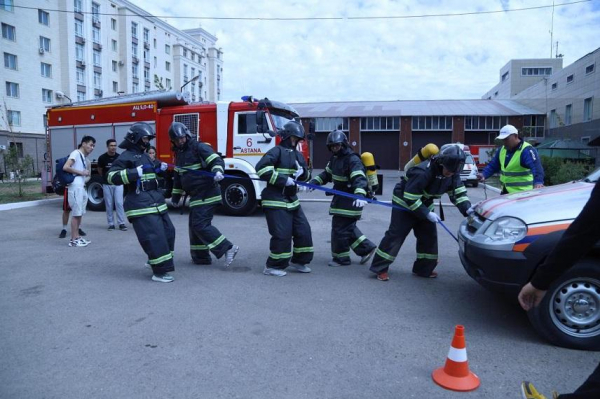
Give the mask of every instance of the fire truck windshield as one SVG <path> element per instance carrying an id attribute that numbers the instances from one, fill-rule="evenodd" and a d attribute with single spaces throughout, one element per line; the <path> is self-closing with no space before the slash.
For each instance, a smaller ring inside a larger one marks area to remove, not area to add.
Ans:
<path id="1" fill-rule="evenodd" d="M 294 120 L 292 115 L 288 114 L 279 113 L 275 110 L 270 110 L 272 119 L 274 123 L 277 130 L 283 129 L 283 126 L 288 122 Z"/>

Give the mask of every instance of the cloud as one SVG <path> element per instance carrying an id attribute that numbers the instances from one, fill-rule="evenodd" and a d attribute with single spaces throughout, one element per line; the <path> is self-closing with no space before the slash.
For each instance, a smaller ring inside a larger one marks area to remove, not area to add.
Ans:
<path id="1" fill-rule="evenodd" d="M 566 66 L 598 47 L 600 32 L 600 9 L 593 1 L 555 8 L 552 27 L 552 8 L 461 16 L 401 19 L 349 19 L 364 16 L 381 17 L 505 10 L 551 5 L 551 0 L 487 1 L 483 3 L 473 0 L 448 0 L 405 2 L 388 0 L 374 1 L 274 1 L 251 2 L 234 0 L 190 2 L 162 5 L 150 0 L 132 0 L 136 4 L 155 15 L 210 17 L 301 18 L 345 17 L 341 20 L 318 19 L 297 21 L 168 19 L 170 23 L 181 30 L 201 26 L 219 38 L 217 45 L 224 50 L 223 99 L 232 100 L 246 94 L 289 102 L 384 100 L 411 99 L 466 99 L 479 98 L 497 83 L 499 69 L 511 59 L 549 57 L 551 49 L 550 32 L 553 26 L 553 54 L 557 40 Z"/>

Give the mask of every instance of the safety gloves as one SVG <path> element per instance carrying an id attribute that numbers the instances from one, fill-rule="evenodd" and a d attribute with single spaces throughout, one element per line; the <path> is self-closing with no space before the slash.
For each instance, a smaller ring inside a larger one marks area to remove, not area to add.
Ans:
<path id="1" fill-rule="evenodd" d="M 168 169 L 168 164 L 164 162 L 161 162 L 160 166 L 160 170 L 164 172 L 165 171 Z"/>
<path id="2" fill-rule="evenodd" d="M 440 217 L 435 213 L 433 212 L 429 212 L 427 215 L 427 219 L 433 223 L 437 223 L 441 221 Z"/>
<path id="3" fill-rule="evenodd" d="M 354 207 L 363 208 L 367 203 L 368 205 L 368 201 L 359 199 L 355 199 L 353 203 Z"/>
<path id="4" fill-rule="evenodd" d="M 295 180 L 290 177 L 288 177 L 285 184 L 286 187 L 296 185 Z"/>
<path id="5" fill-rule="evenodd" d="M 141 178 L 143 174 L 143 165 L 139 165 L 141 166 L 136 167 L 137 171 L 139 177 Z"/>
<path id="6" fill-rule="evenodd" d="M 219 171 L 218 170 L 215 174 L 214 179 L 215 182 L 219 182 L 224 179 L 223 173 L 222 173 Z"/>
<path id="7" fill-rule="evenodd" d="M 301 167 L 298 161 L 294 162 L 296 163 L 297 171 L 293 174 L 294 178 L 294 180 L 296 180 L 301 176 L 304 174 L 304 170 L 302 166 Z"/>

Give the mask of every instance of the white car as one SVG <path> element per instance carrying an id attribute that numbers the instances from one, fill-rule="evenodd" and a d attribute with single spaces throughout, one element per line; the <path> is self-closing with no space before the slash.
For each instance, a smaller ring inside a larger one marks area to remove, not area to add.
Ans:
<path id="1" fill-rule="evenodd" d="M 460 174 L 461 180 L 465 185 L 471 184 L 474 188 L 478 186 L 478 179 L 477 177 L 478 169 L 473 157 L 469 152 L 465 152 L 466 158 L 465 163 L 462 170 Z"/>

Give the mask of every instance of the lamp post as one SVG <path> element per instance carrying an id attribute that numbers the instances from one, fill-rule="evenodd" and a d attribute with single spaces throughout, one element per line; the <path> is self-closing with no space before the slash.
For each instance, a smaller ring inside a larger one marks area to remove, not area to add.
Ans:
<path id="1" fill-rule="evenodd" d="M 197 75 L 195 76 L 183 85 L 180 88 L 180 92 L 183 92 L 183 88 L 190 83 L 195 81 L 199 79 L 200 75 Z"/>
<path id="2" fill-rule="evenodd" d="M 64 92 L 60 91 L 56 91 L 55 93 L 58 98 L 61 99 L 64 97 L 68 99 L 71 104 L 72 102 L 71 98 L 67 96 Z"/>

